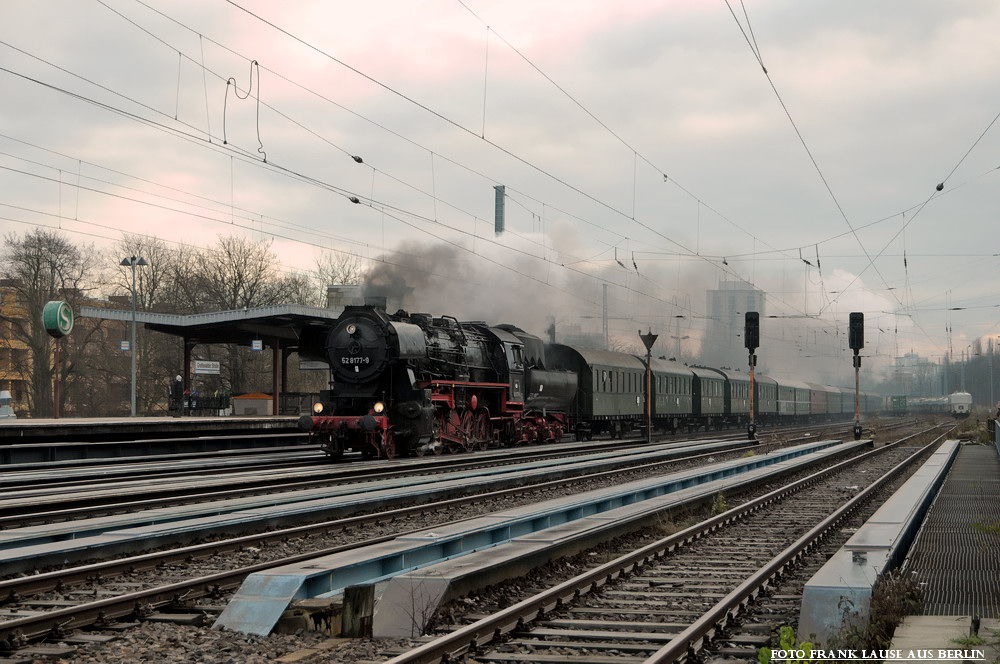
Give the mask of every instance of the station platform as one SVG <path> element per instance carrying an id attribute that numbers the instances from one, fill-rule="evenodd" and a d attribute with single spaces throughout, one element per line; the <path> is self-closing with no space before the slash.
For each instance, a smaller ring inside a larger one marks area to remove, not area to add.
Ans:
<path id="1" fill-rule="evenodd" d="M 0 420 L 0 467 L 26 469 L 38 464 L 128 460 L 143 457 L 174 458 L 178 455 L 209 454 L 214 452 L 248 450 L 308 444 L 308 435 L 298 429 L 296 417 L 124 417 L 117 418 L 11 419 Z"/>
<path id="2" fill-rule="evenodd" d="M 978 639 L 970 636 L 972 616 L 922 616 L 907 616 L 896 629 L 889 649 L 899 652 L 900 658 L 916 659 L 909 654 L 918 653 L 921 664 L 953 664 L 957 662 L 973 662 L 987 664 L 1000 660 L 1000 620 L 983 618 L 980 624 Z"/>
<path id="3" fill-rule="evenodd" d="M 186 437 L 195 432 L 209 434 L 238 433 L 244 431 L 265 431 L 274 433 L 297 430 L 297 416 L 241 417 L 162 417 L 75 418 L 45 419 L 0 419 L 0 445 L 61 440 L 85 441 L 90 440 L 112 441 L 134 439 L 138 437 Z"/>
<path id="4" fill-rule="evenodd" d="M 923 590 L 924 605 L 923 614 L 941 616 L 978 616 L 994 618 L 1000 616 L 1000 457 L 996 448 L 989 446 L 963 445 L 909 552 L 904 570 L 915 574 Z"/>

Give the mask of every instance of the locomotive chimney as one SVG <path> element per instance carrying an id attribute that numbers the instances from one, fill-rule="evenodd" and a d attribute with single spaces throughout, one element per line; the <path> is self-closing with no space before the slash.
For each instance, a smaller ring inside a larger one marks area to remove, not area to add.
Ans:
<path id="1" fill-rule="evenodd" d="M 364 299 L 365 305 L 384 311 L 387 309 L 387 296 L 368 296 L 366 295 Z"/>

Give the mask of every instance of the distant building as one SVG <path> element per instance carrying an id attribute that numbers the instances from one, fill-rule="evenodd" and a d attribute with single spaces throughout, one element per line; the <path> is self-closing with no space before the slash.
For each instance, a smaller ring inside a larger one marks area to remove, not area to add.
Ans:
<path id="1" fill-rule="evenodd" d="M 85 413 L 77 412 L 78 402 L 86 401 L 88 415 L 109 415 L 119 412 L 128 398 L 127 372 L 113 365 L 112 358 L 122 359 L 117 350 L 121 340 L 129 338 L 127 323 L 113 321 L 102 324 L 97 320 L 76 316 L 73 333 L 63 341 L 64 362 L 71 358 L 76 367 L 73 380 L 62 375 L 63 414 L 77 416 Z M 13 407 L 19 416 L 34 415 L 50 405 L 31 404 L 30 390 L 33 377 L 33 360 L 31 348 L 18 337 L 14 330 L 28 326 L 28 315 L 25 306 L 18 298 L 17 283 L 0 278 L 0 389 L 11 392 Z M 130 298 L 113 296 L 110 301 L 83 297 L 80 291 L 75 289 L 60 289 L 53 298 L 73 298 L 75 314 L 81 304 L 103 308 L 111 304 L 132 303 Z M 90 370 L 96 366 L 111 373 L 96 374 Z"/>
<path id="2" fill-rule="evenodd" d="M 887 387 L 891 394 L 924 397 L 930 397 L 942 394 L 940 366 L 926 358 L 911 352 L 894 358 L 894 363 Z"/>
<path id="3" fill-rule="evenodd" d="M 15 409 L 20 410 L 25 407 L 28 376 L 30 369 L 30 353 L 27 345 L 15 338 L 14 327 L 17 323 L 26 319 L 25 309 L 17 301 L 16 292 L 10 283 L 3 283 L 8 280 L 0 280 L 0 390 L 10 391 Z"/>
<path id="4" fill-rule="evenodd" d="M 702 352 L 702 362 L 719 367 L 742 368 L 747 365 L 748 355 L 744 345 L 743 336 L 745 318 L 744 314 L 749 311 L 757 311 L 763 319 L 765 315 L 764 303 L 765 294 L 747 281 L 721 281 L 717 290 L 707 290 L 707 308 L 708 324 Z"/>

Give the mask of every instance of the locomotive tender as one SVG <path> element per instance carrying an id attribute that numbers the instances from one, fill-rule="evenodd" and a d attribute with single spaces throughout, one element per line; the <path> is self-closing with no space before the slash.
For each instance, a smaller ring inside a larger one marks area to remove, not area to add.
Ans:
<path id="1" fill-rule="evenodd" d="M 453 317 L 399 311 L 388 315 L 381 307 L 349 305 L 331 327 L 314 330 L 302 342 L 302 354 L 329 362 L 331 382 L 309 414 L 300 417 L 300 424 L 334 461 L 351 449 L 371 459 L 558 441 L 567 432 L 587 441 L 597 432 L 619 437 L 646 421 L 645 359 L 629 354 L 542 343 L 541 339 L 514 326 L 459 321 Z M 750 377 L 731 370 L 687 366 L 655 357 L 651 362 L 651 409 L 654 427 L 667 430 L 736 426 L 749 420 Z M 756 376 L 755 418 L 761 423 L 814 421 L 854 413 L 854 390 Z M 874 412 L 881 407 L 881 397 L 862 392 L 861 412 Z"/>

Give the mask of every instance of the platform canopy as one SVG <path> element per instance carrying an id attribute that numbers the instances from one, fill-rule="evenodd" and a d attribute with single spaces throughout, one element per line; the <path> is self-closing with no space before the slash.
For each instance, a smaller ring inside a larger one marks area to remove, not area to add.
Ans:
<path id="1" fill-rule="evenodd" d="M 290 353 L 299 352 L 300 358 L 310 354 L 302 351 L 312 348 L 312 356 L 322 356 L 324 352 L 325 329 L 341 315 L 342 308 L 321 308 L 296 305 L 276 305 L 272 306 L 186 315 L 145 312 L 135 312 L 135 320 L 147 329 L 179 337 L 184 340 L 184 361 L 179 370 L 185 390 L 191 386 L 191 350 L 199 344 L 233 344 L 250 346 L 259 341 L 258 349 L 270 348 L 272 352 L 272 392 L 275 404 L 280 404 L 282 393 L 288 392 L 286 363 Z M 112 309 L 96 307 L 82 307 L 80 313 L 84 317 L 127 322 L 132 321 L 133 310 Z"/>
<path id="2" fill-rule="evenodd" d="M 274 340 L 280 340 L 282 348 L 295 349 L 308 328 L 324 328 L 340 316 L 341 310 L 295 305 L 276 305 L 235 310 L 185 315 L 137 311 L 135 321 L 143 324 L 145 328 L 184 338 L 189 344 L 219 344 L 234 343 L 249 346 L 254 340 L 262 340 L 269 344 Z M 132 310 L 81 307 L 81 315 L 87 317 L 128 322 L 132 320 Z"/>

